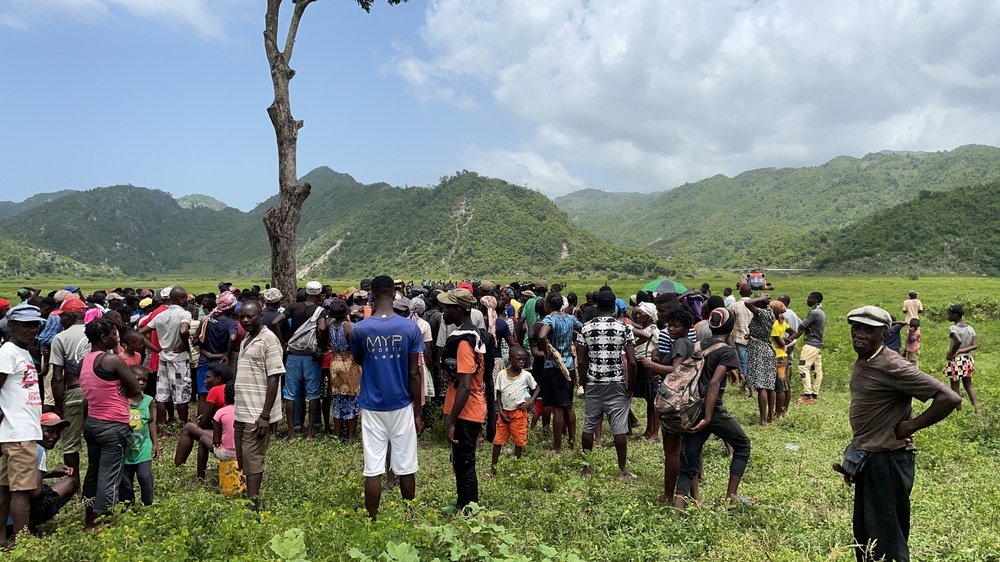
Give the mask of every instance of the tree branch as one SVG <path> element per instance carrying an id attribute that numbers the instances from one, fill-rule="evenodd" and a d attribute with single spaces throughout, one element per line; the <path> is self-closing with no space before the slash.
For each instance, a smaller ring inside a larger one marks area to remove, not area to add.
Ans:
<path id="1" fill-rule="evenodd" d="M 308 5 L 316 0 L 296 0 L 292 18 L 289 25 L 289 29 L 286 38 L 285 47 L 282 53 L 285 59 L 286 64 L 290 64 L 294 43 L 301 17 Z"/>
<path id="2" fill-rule="evenodd" d="M 282 0 L 268 0 L 265 16 L 265 23 L 264 38 L 266 54 L 270 62 L 275 55 L 279 54 L 277 47 L 277 32 L 280 7 Z"/>

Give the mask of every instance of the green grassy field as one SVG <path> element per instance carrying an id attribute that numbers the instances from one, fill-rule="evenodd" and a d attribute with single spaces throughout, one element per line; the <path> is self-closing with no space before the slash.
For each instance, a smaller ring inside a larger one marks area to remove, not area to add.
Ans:
<path id="1" fill-rule="evenodd" d="M 754 452 L 740 493 L 753 499 L 753 504 L 729 510 L 722 500 L 728 463 L 718 442 L 709 442 L 705 451 L 704 505 L 683 518 L 653 501 L 662 488 L 662 451 L 658 445 L 629 442 L 629 466 L 640 478 L 629 482 L 616 481 L 613 447 L 604 446 L 586 460 L 578 449 L 557 460 L 539 432 L 531 435 L 524 460 L 502 457 L 498 478 L 480 483 L 481 512 L 470 518 L 448 518 L 438 509 L 454 500 L 454 484 L 440 422 L 429 431 L 428 445 L 421 447 L 416 501 L 404 507 L 397 492 L 383 496 L 379 522 L 370 523 L 363 509 L 362 450 L 328 438 L 271 445 L 261 496 L 263 511 L 254 516 L 241 501 L 219 496 L 215 482 L 196 483 L 193 465 L 172 467 L 173 440 L 165 441 L 165 458 L 155 462 L 156 500 L 153 507 L 120 514 L 114 524 L 93 535 L 82 532 L 83 507 L 73 502 L 47 527 L 43 538 L 25 537 L 8 556 L 10 560 L 254 560 L 282 558 L 268 545 L 273 536 L 300 528 L 308 560 L 691 560 L 732 561 L 853 560 L 851 528 L 852 492 L 830 468 L 850 438 L 848 381 L 853 358 L 845 316 L 849 309 L 866 304 L 881 305 L 897 315 L 909 289 L 918 290 L 927 310 L 923 327 L 922 369 L 939 377 L 945 362 L 947 326 L 942 313 L 949 304 L 964 303 L 979 337 L 976 384 L 984 410 L 980 418 L 970 408 L 917 435 L 917 476 L 912 498 L 911 552 L 914 560 L 1000 560 L 1000 493 L 997 482 L 1000 440 L 995 432 L 1000 422 L 997 338 L 1000 280 L 980 278 L 840 278 L 775 276 L 776 294 L 789 293 L 794 311 L 806 315 L 805 296 L 812 290 L 823 291 L 828 318 L 822 399 L 813 406 L 792 406 L 789 417 L 768 428 L 757 427 L 755 402 L 730 390 L 725 402 L 750 435 Z M 569 280 L 569 289 L 580 294 L 597 288 L 604 280 Z M 215 280 L 182 280 L 193 293 L 214 288 Z M 615 280 L 610 283 L 621 295 L 633 292 L 643 282 Z M 85 288 L 124 285 L 124 281 L 79 280 Z M 586 461 L 597 469 L 593 479 L 582 479 L 578 472 Z M 733 276 L 705 276 L 718 291 Z M 17 280 L 0 280 L 0 294 L 13 293 Z M 489 452 L 478 456 L 480 475 L 489 469 Z M 132 285 L 155 286 L 167 282 L 137 281 Z M 51 454 L 50 467 L 59 462 L 60 454 Z M 642 419 L 643 403 L 632 406 Z M 334 282 L 338 291 L 352 283 Z"/>

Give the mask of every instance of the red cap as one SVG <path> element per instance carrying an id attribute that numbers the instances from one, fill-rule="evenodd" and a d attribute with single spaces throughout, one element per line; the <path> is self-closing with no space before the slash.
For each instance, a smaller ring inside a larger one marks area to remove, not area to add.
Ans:
<path id="1" fill-rule="evenodd" d="M 63 427 L 69 426 L 70 422 L 66 420 L 62 420 L 58 415 L 52 412 L 46 412 L 42 413 L 40 422 L 42 426 Z"/>
<path id="2" fill-rule="evenodd" d="M 78 313 L 87 311 L 87 306 L 81 299 L 75 298 L 69 298 L 64 300 L 59 309 L 50 313 L 56 315 L 60 314 L 63 312 Z"/>
<path id="3" fill-rule="evenodd" d="M 0 298 L 0 308 L 2 308 L 10 305 L 9 301 L 5 299 Z"/>
<path id="4" fill-rule="evenodd" d="M 462 282 L 456 287 L 460 289 L 465 289 L 469 291 L 470 293 L 474 292 L 473 286 L 469 283 L 465 282 Z"/>

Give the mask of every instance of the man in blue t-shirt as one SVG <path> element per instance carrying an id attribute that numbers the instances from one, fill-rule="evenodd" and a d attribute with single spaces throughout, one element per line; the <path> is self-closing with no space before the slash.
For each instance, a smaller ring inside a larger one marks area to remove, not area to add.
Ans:
<path id="1" fill-rule="evenodd" d="M 364 452 L 365 504 L 371 518 L 376 519 L 381 493 L 381 475 L 385 473 L 386 455 L 391 444 L 391 469 L 399 478 L 401 492 L 404 499 L 412 500 L 415 495 L 415 473 L 417 469 L 417 435 L 422 427 L 420 400 L 423 389 L 418 358 L 425 347 L 419 328 L 412 320 L 395 314 L 393 310 L 394 284 L 392 277 L 381 275 L 372 279 L 373 309 L 371 316 L 353 326 L 349 344 L 354 361 L 362 366 L 359 405 L 362 410 L 362 439 Z"/>

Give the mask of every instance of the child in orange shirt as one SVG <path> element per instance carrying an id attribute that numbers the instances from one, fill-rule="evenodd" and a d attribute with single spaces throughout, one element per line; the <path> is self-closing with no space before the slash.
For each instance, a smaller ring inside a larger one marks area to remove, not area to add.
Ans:
<path id="1" fill-rule="evenodd" d="M 141 365 L 143 359 L 140 353 L 144 346 L 143 336 L 134 330 L 129 330 L 122 338 L 122 350 L 119 354 L 128 366 L 132 366 Z"/>

